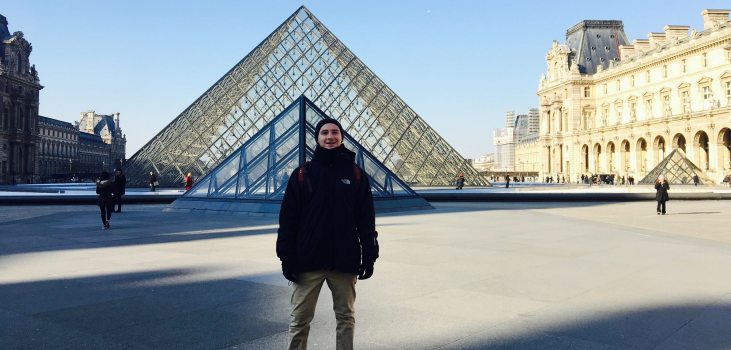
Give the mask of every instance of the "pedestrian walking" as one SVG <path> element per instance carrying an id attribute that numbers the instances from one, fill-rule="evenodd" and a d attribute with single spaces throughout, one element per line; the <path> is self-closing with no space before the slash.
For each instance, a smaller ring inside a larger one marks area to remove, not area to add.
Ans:
<path id="1" fill-rule="evenodd" d="M 693 176 L 694 187 L 695 186 L 697 186 L 699 182 L 699 178 L 697 174 Z"/>
<path id="2" fill-rule="evenodd" d="M 456 189 L 459 190 L 460 190 L 463 188 L 465 181 L 464 175 L 462 174 L 461 173 L 457 179 L 457 185 Z"/>
<path id="3" fill-rule="evenodd" d="M 116 205 L 117 207 L 116 213 L 121 213 L 122 203 L 122 197 L 125 193 L 125 189 L 127 180 L 126 177 L 121 169 L 118 169 L 115 175 L 114 184 L 113 206 Z"/>
<path id="4" fill-rule="evenodd" d="M 99 206 L 104 229 L 110 228 L 109 220 L 110 220 L 114 207 L 113 196 L 114 190 L 114 186 L 110 178 L 109 173 L 105 171 L 101 173 L 100 179 L 96 182 L 96 192 L 98 195 L 97 205 Z"/>
<path id="5" fill-rule="evenodd" d="M 355 325 L 354 310 L 356 278 L 364 281 L 372 276 L 375 262 L 379 254 L 373 199 L 368 178 L 363 170 L 354 164 L 355 154 L 342 145 L 342 127 L 335 119 L 325 119 L 318 123 L 315 130 L 317 145 L 311 161 L 299 167 L 291 174 L 281 206 L 276 251 L 282 263 L 282 273 L 294 286 L 291 302 L 292 308 L 288 349 L 306 349 L 309 331 L 322 285 L 326 281 L 332 293 L 336 322 L 336 349 L 352 349 Z"/>
<path id="6" fill-rule="evenodd" d="M 510 179 L 510 175 L 508 174 L 506 174 L 505 179 L 505 187 L 507 188 L 509 187 Z"/>
<path id="7" fill-rule="evenodd" d="M 657 215 L 666 215 L 666 203 L 669 199 L 668 195 L 669 185 L 665 179 L 664 175 L 660 175 L 657 182 L 655 184 L 655 188 L 657 192 L 656 195 L 656 201 L 658 202 L 657 207 Z"/>
<path id="8" fill-rule="evenodd" d="M 185 179 L 186 192 L 189 191 L 193 184 L 192 176 L 192 172 L 191 174 L 190 171 Z"/>
<path id="9" fill-rule="evenodd" d="M 150 173 L 149 184 L 150 188 L 151 186 L 151 192 L 155 192 L 155 187 L 159 185 L 159 184 L 153 171 L 151 171 Z"/>

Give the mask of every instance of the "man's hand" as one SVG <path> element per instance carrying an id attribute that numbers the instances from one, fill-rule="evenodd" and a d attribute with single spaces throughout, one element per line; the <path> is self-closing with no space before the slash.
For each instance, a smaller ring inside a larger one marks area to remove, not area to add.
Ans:
<path id="1" fill-rule="evenodd" d="M 298 280 L 298 274 L 296 266 L 296 263 L 293 261 L 283 261 L 282 264 L 282 268 L 283 276 L 288 280 L 292 282 L 297 282 Z"/>
<path id="2" fill-rule="evenodd" d="M 372 261 L 363 261 L 360 267 L 358 277 L 359 280 L 365 280 L 369 278 L 373 275 L 374 269 L 374 262 Z"/>

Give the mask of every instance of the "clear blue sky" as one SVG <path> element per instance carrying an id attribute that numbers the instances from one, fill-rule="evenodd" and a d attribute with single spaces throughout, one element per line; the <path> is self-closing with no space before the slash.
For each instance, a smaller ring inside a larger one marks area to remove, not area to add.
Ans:
<path id="1" fill-rule="evenodd" d="M 663 25 L 689 25 L 700 30 L 703 26 L 700 12 L 707 8 L 731 8 L 729 0 L 693 1 L 620 1 L 596 3 L 568 1 L 358 1 L 65 1 L 3 1 L 0 13 L 8 18 L 11 32 L 21 30 L 34 47 L 30 62 L 36 65 L 44 88 L 40 95 L 40 115 L 71 122 L 79 119 L 79 112 L 93 109 L 100 113 L 121 112 L 121 127 L 128 136 L 127 158 L 134 153 L 237 63 L 301 5 L 305 6 L 464 157 L 473 158 L 493 151 L 491 130 L 503 126 L 506 109 L 522 113 L 539 104 L 536 92 L 541 73 L 546 70 L 545 55 L 554 39 L 563 43 L 567 28 L 585 19 L 622 19 L 628 39 L 645 38 L 648 32 L 662 32 Z"/>

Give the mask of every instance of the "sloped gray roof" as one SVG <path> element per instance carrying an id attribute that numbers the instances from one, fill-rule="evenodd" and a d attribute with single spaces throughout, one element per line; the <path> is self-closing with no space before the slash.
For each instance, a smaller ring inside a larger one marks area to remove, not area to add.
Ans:
<path id="1" fill-rule="evenodd" d="M 603 69 L 608 69 L 610 61 L 619 59 L 619 45 L 629 45 L 629 41 L 623 30 L 623 25 L 622 21 L 614 20 L 584 20 L 573 26 L 567 30 L 565 43 L 575 54 L 569 59 L 576 59 L 581 74 L 595 74 L 598 66 L 601 65 Z"/>

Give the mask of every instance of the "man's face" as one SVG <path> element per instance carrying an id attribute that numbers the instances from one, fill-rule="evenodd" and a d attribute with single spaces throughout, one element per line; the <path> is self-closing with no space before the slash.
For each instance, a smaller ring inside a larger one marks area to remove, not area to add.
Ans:
<path id="1" fill-rule="evenodd" d="M 342 136 L 339 129 L 337 125 L 330 123 L 323 125 L 318 136 L 318 144 L 322 147 L 327 149 L 331 149 L 339 147 L 342 143 Z"/>
<path id="2" fill-rule="evenodd" d="M 150 175 L 153 175 L 153 172 L 150 172 Z"/>

